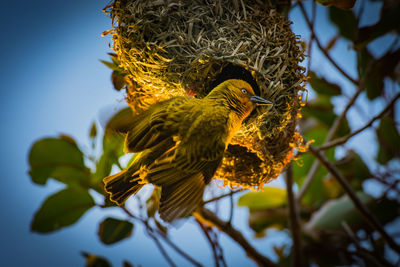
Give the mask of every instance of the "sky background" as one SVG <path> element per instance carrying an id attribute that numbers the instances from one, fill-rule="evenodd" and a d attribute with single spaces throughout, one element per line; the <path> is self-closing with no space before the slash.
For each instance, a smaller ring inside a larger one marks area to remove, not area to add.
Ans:
<path id="1" fill-rule="evenodd" d="M 102 210 L 95 208 L 86 213 L 78 223 L 55 233 L 43 235 L 30 232 L 30 222 L 35 212 L 49 195 L 60 190 L 63 185 L 50 180 L 45 187 L 33 184 L 27 173 L 29 168 L 27 160 L 28 152 L 33 142 L 41 138 L 56 136 L 62 133 L 73 136 L 84 152 L 89 150 L 88 130 L 93 121 L 104 123 L 105 118 L 124 105 L 124 95 L 112 89 L 110 78 L 111 71 L 98 60 L 108 58 L 110 37 L 100 37 L 102 32 L 111 28 L 111 21 L 102 11 L 108 2 L 103 0 L 82 1 L 72 0 L 68 1 L 24 0 L 2 2 L 3 13 L 0 18 L 2 27 L 0 50 L 2 62 L 0 66 L 1 87 L 0 110 L 3 122 L 0 134 L 3 149 L 0 155 L 0 168 L 2 172 L 0 192 L 0 200 L 3 206 L 0 222 L 1 239 L 0 266 L 84 266 L 84 258 L 79 255 L 80 251 L 103 255 L 116 266 L 121 266 L 123 259 L 142 266 L 167 265 L 150 239 L 146 238 L 140 225 L 136 224 L 132 238 L 111 246 L 102 245 L 97 236 L 98 223 L 108 216 L 124 217 L 117 209 Z M 213 265 L 211 251 L 196 225 L 190 222 L 170 231 L 174 241 L 187 252 L 206 265 Z M 347 81 L 337 77 L 337 72 L 321 56 L 315 46 L 312 66 L 319 74 L 329 73 L 328 78 L 342 85 L 348 96 L 355 90 Z M 225 235 L 221 235 L 221 240 L 229 266 L 255 265 L 236 244 L 232 244 Z M 348 50 L 347 42 L 341 42 L 331 51 L 345 69 L 356 78 L 354 53 Z M 280 244 L 289 242 L 284 234 L 269 230 L 269 238 L 254 241 L 255 246 L 268 255 L 272 255 L 272 244 Z M 336 29 L 330 26 L 322 8 L 318 6 L 317 32 L 324 44 L 336 33 Z M 365 159 L 373 159 L 377 148 L 367 145 L 359 145 L 375 138 L 372 133 L 364 133 L 349 144 L 362 152 Z M 239 207 L 234 220 L 236 227 L 245 230 L 246 237 L 251 238 L 252 234 L 247 225 L 247 210 Z M 308 35 L 305 24 L 297 10 L 292 13 L 293 31 L 307 39 Z M 379 4 L 369 5 L 361 23 L 372 24 L 378 19 Z M 374 52 L 378 55 L 393 37 L 389 36 L 373 43 Z M 357 128 L 367 121 L 350 112 L 352 129 Z M 382 105 L 381 101 L 375 101 L 367 108 L 367 115 L 377 114 Z M 188 264 L 184 259 L 177 255 L 176 262 L 180 267 Z M 337 111 L 341 110 L 346 102 L 335 99 Z M 279 179 L 274 185 L 282 185 Z M 366 99 L 362 95 L 361 104 Z"/>

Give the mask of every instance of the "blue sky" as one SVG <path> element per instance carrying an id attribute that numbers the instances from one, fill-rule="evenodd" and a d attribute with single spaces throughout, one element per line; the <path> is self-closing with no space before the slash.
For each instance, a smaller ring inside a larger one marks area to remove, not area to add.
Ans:
<path id="1" fill-rule="evenodd" d="M 97 237 L 98 223 L 104 218 L 111 215 L 123 218 L 117 210 L 102 211 L 94 209 L 89 212 L 75 225 L 53 234 L 41 235 L 30 232 L 30 222 L 34 213 L 48 196 L 62 188 L 60 184 L 51 181 L 44 187 L 33 185 L 28 175 L 27 155 L 30 147 L 35 140 L 44 137 L 55 136 L 61 133 L 73 136 L 79 143 L 84 151 L 89 149 L 88 130 L 93 121 L 104 121 L 104 114 L 108 114 L 122 106 L 124 102 L 123 94 L 113 91 L 110 80 L 110 70 L 100 63 L 98 59 L 108 59 L 107 52 L 112 52 L 109 46 L 110 38 L 99 36 L 103 31 L 110 29 L 111 21 L 101 10 L 109 1 L 48 1 L 44 0 L 26 1 L 7 1 L 2 4 L 4 12 L 0 18 L 2 27 L 0 72 L 2 84 L 1 89 L 0 107 L 3 120 L 0 136 L 3 143 L 0 164 L 2 172 L 2 185 L 0 189 L 0 199 L 3 204 L 0 226 L 2 239 L 0 251 L 1 259 L 5 266 L 82 266 L 85 262 L 78 252 L 85 251 L 106 256 L 118 267 L 124 259 L 146 266 L 165 263 L 152 241 L 144 236 L 142 228 L 137 224 L 132 238 L 117 245 L 108 247 L 100 243 Z M 179 228 L 170 230 L 174 240 L 197 259 L 208 265 L 213 264 L 210 250 L 195 224 L 187 223 Z M 254 265 L 252 261 L 248 260 L 241 249 L 229 242 L 223 234 L 220 242 L 227 245 L 226 256 L 231 266 Z M 327 77 L 342 85 L 350 95 L 354 89 L 345 80 L 337 79 L 336 71 L 322 59 L 319 53 L 315 52 L 312 66 L 321 73 L 330 73 Z M 341 62 L 346 70 L 356 76 L 352 54 L 347 48 L 347 42 L 337 44 L 333 51 L 334 55 L 351 55 Z M 269 240 L 258 240 L 253 243 L 267 254 L 272 254 L 271 242 L 276 243 L 286 242 L 285 235 L 271 231 Z M 328 25 L 326 16 L 319 12 L 318 30 L 324 43 L 335 33 L 335 29 Z M 247 211 L 241 207 L 235 215 L 235 222 L 238 228 L 245 229 L 245 235 L 251 239 L 252 234 L 247 226 Z M 296 34 L 303 34 L 307 32 L 303 20 L 298 19 L 298 9 L 292 17 L 295 22 L 293 28 Z M 371 8 L 365 17 L 366 23 L 372 23 L 377 17 L 377 9 Z M 371 115 L 379 111 L 382 103 L 377 102 L 370 106 Z M 359 146 L 357 142 L 353 145 L 370 156 L 372 147 Z M 357 127 L 362 125 L 363 120 L 355 119 L 350 126 Z M 364 134 L 359 142 L 373 138 L 372 134 Z M 177 256 L 177 265 L 186 265 L 185 260 Z M 344 107 L 338 100 L 337 107 L 338 111 Z M 375 46 L 381 47 L 388 43 L 385 41 Z"/>

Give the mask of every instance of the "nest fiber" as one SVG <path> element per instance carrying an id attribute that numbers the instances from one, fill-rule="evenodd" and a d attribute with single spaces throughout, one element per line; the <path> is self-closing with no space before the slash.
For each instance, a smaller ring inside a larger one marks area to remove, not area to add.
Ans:
<path id="1" fill-rule="evenodd" d="M 297 39 L 290 28 L 290 22 L 269 6 L 268 1 L 214 0 L 200 0 L 182 1 L 164 0 L 154 1 L 116 0 L 105 9 L 113 20 L 114 28 L 110 31 L 113 36 L 113 48 L 117 54 L 123 68 L 129 73 L 127 80 L 127 100 L 134 112 L 139 112 L 155 102 L 181 95 L 191 95 L 195 97 L 204 97 L 220 78 L 232 75 L 228 68 L 240 68 L 250 74 L 251 82 L 261 96 L 273 102 L 274 106 L 269 111 L 258 109 L 246 121 L 227 149 L 221 166 L 216 173 L 215 177 L 223 180 L 231 186 L 239 186 L 245 188 L 259 188 L 265 183 L 277 177 L 284 167 L 293 157 L 293 149 L 301 147 L 302 140 L 296 129 L 296 123 L 302 103 L 300 95 L 303 91 L 304 69 L 298 65 L 304 56 Z"/>

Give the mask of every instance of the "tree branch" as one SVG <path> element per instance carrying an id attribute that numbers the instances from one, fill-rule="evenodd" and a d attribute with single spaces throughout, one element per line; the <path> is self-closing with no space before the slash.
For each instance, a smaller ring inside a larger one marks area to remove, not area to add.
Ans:
<path id="1" fill-rule="evenodd" d="M 387 243 L 393 250 L 400 254 L 400 248 L 384 229 L 380 223 L 373 214 L 369 212 L 369 211 L 363 204 L 359 199 L 356 194 L 343 176 L 338 170 L 322 153 L 312 146 L 309 146 L 309 149 L 314 156 L 318 159 L 339 183 L 361 213 L 372 228 L 376 230 Z"/>
<path id="2" fill-rule="evenodd" d="M 209 242 L 212 249 L 213 254 L 215 263 L 215 266 L 218 267 L 220 266 L 219 261 L 221 260 L 224 266 L 227 266 L 223 257 L 223 255 L 218 255 L 217 249 L 216 245 L 209 234 L 209 230 L 210 228 L 204 225 L 197 219 L 196 220 L 196 221 L 202 230 L 204 234 Z"/>
<path id="3" fill-rule="evenodd" d="M 209 204 L 207 203 L 213 202 L 228 196 L 231 196 L 237 193 L 245 191 L 243 190 L 235 190 L 237 191 L 232 191 L 230 192 L 219 196 L 205 201 L 203 201 L 202 205 Z"/>
<path id="4" fill-rule="evenodd" d="M 175 267 L 176 265 L 169 256 L 163 247 L 161 243 L 147 227 L 147 231 L 146 231 L 148 234 L 154 241 L 156 245 L 159 249 L 161 253 L 167 261 L 171 266 Z"/>
<path id="5" fill-rule="evenodd" d="M 370 120 L 366 125 L 355 131 L 345 136 L 332 141 L 328 142 L 321 146 L 316 149 L 320 151 L 328 149 L 335 146 L 341 145 L 345 143 L 352 137 L 358 134 L 368 128 L 372 126 L 373 123 L 377 120 L 381 118 L 393 107 L 395 103 L 400 97 L 400 93 L 398 93 L 382 111 L 377 115 Z"/>
<path id="6" fill-rule="evenodd" d="M 197 211 L 200 216 L 205 220 L 210 222 L 222 231 L 228 235 L 242 247 L 246 252 L 248 256 L 252 259 L 260 266 L 277 266 L 273 262 L 266 257 L 261 254 L 245 239 L 241 232 L 232 227 L 232 225 L 222 220 L 209 210 L 201 206 Z"/>
<path id="7" fill-rule="evenodd" d="M 329 131 L 326 138 L 325 143 L 330 141 L 334 137 L 338 130 L 340 125 L 345 117 L 346 117 L 348 111 L 353 105 L 360 94 L 363 91 L 364 87 L 364 83 L 365 79 L 363 79 L 360 83 L 356 92 L 350 100 L 348 104 L 346 106 L 343 112 L 337 117 Z M 296 198 L 299 203 L 303 197 L 310 186 L 317 172 L 320 165 L 320 161 L 314 161 L 314 162 Z"/>
<path id="8" fill-rule="evenodd" d="M 149 221 L 138 217 L 132 214 L 125 206 L 121 206 L 120 208 L 131 218 L 139 221 L 145 225 L 146 231 L 150 232 L 151 234 L 156 233 L 172 248 L 179 254 L 193 264 L 193 265 L 198 266 L 202 266 L 200 263 L 195 260 L 190 256 L 174 244 L 164 233 L 157 229 L 153 229 L 149 224 Z M 153 238 L 154 234 L 153 236 L 149 235 Z"/>
<path id="9" fill-rule="evenodd" d="M 308 17 L 308 16 L 301 1 L 298 1 L 298 4 L 302 13 L 311 32 L 312 36 L 314 36 L 314 39 L 316 43 L 319 48 L 323 53 L 327 59 L 331 62 L 331 64 L 335 66 L 338 71 L 350 81 L 357 86 L 358 82 L 358 81 L 353 78 L 344 71 L 333 59 L 322 45 L 319 40 L 314 31 L 313 26 L 313 25 Z"/>
<path id="10" fill-rule="evenodd" d="M 302 248 L 301 239 L 301 231 L 299 221 L 298 213 L 294 196 L 293 189 L 293 172 L 291 163 L 290 162 L 288 168 L 286 171 L 286 183 L 288 198 L 288 206 L 290 222 L 290 229 L 292 233 L 293 245 L 293 251 L 294 259 L 292 262 L 292 267 L 298 267 L 303 266 Z"/>

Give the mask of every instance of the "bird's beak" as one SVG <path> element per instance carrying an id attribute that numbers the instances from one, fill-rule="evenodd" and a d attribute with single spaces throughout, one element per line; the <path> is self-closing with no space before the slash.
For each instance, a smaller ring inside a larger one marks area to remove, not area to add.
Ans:
<path id="1" fill-rule="evenodd" d="M 272 102 L 265 99 L 261 97 L 255 95 L 250 97 L 250 101 L 258 105 L 263 105 L 272 106 L 273 104 Z"/>

